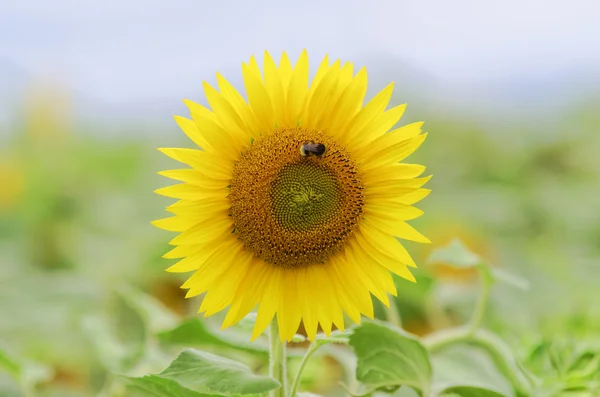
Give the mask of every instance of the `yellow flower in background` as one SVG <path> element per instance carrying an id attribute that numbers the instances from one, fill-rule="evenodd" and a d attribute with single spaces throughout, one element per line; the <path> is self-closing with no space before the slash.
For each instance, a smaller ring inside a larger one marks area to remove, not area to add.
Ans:
<path id="1" fill-rule="evenodd" d="M 357 324 L 362 315 L 373 318 L 372 294 L 388 306 L 388 294 L 397 294 L 390 272 L 415 282 L 408 268 L 416 265 L 406 250 L 395 237 L 420 242 L 430 241 L 405 222 L 423 215 L 422 211 L 412 206 L 430 193 L 423 186 L 431 177 L 419 177 L 426 168 L 420 165 L 399 163 L 419 147 L 426 137 L 421 131 L 422 123 L 415 123 L 390 131 L 404 113 L 405 104 L 386 110 L 394 85 L 389 85 L 363 107 L 368 75 L 364 68 L 354 75 L 352 63 L 322 61 L 311 84 L 309 84 L 308 57 L 305 50 L 293 68 L 285 52 L 278 66 L 265 52 L 264 78 L 254 57 L 242 69 L 248 102 L 218 73 L 218 90 L 204 82 L 204 90 L 212 110 L 187 100 L 192 119 L 176 117 L 179 127 L 203 150 L 183 149 L 160 149 L 163 153 L 192 167 L 159 173 L 183 183 L 159 189 L 156 193 L 181 200 L 166 209 L 176 216 L 153 222 L 159 228 L 182 233 L 170 242 L 175 248 L 166 254 L 165 258 L 183 258 L 167 270 L 173 272 L 195 272 L 184 285 L 188 297 L 206 293 L 199 311 L 209 316 L 229 307 L 223 327 L 235 324 L 258 305 L 258 310 L 253 339 L 260 335 L 276 315 L 281 338 L 289 341 L 303 321 L 309 339 L 314 339 L 319 325 L 327 335 L 334 326 L 344 330 L 343 311 Z"/>
<path id="2" fill-rule="evenodd" d="M 72 108 L 70 98 L 67 92 L 59 85 L 44 81 L 37 81 L 31 84 L 26 93 L 24 107 L 25 133 L 29 143 L 43 150 L 47 150 L 49 145 L 53 147 L 63 144 L 68 139 L 72 129 Z"/>
<path id="3" fill-rule="evenodd" d="M 25 176 L 21 166 L 13 154 L 7 151 L 0 153 L 0 214 L 6 212 L 14 207 L 18 203 L 25 188 Z"/>
<path id="4" fill-rule="evenodd" d="M 462 221 L 456 219 L 444 218 L 441 217 L 436 220 L 436 224 L 429 225 L 429 234 L 432 244 L 422 251 L 422 256 L 427 258 L 433 250 L 446 246 L 457 238 L 470 251 L 488 261 L 493 260 L 494 256 L 490 245 L 486 240 L 485 234 L 474 226 Z M 471 283 L 476 281 L 478 277 L 478 269 L 473 267 L 465 268 L 459 268 L 450 264 L 442 262 L 431 262 L 428 265 L 430 271 L 435 277 L 440 279 L 462 283 Z"/>

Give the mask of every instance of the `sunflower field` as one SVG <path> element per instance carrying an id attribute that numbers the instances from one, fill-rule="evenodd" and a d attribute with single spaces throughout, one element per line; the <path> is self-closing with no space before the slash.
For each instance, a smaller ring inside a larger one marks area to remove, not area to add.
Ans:
<path id="1" fill-rule="evenodd" d="M 17 107 L 11 125 L 3 130 L 0 162 L 0 397 L 178 397 L 239 396 L 554 397 L 600 397 L 600 219 L 598 189 L 600 178 L 599 97 L 587 96 L 557 110 L 551 124 L 519 117 L 499 123 L 464 112 L 445 113 L 418 101 L 404 109 L 405 98 L 393 91 L 379 114 L 391 117 L 386 123 L 362 126 L 390 140 L 349 140 L 320 130 L 353 130 L 344 123 L 377 98 L 388 76 L 376 76 L 364 103 L 352 92 L 364 92 L 359 67 L 346 73 L 344 64 L 338 64 L 337 85 L 347 91 L 328 89 L 340 102 L 314 94 L 314 106 L 294 102 L 293 71 L 265 59 L 265 83 L 245 68 L 245 89 L 219 81 L 218 89 L 204 87 L 214 114 L 193 106 L 165 131 L 145 130 L 130 134 L 130 124 L 110 134 L 89 120 L 81 120 L 59 91 L 27 96 Z M 272 185 L 284 201 L 272 226 L 263 211 L 274 192 L 261 193 L 260 182 L 280 163 L 288 166 Z M 301 239 L 277 232 L 279 224 L 297 231 L 312 230 L 332 207 L 349 215 L 323 232 Z M 214 116 L 218 126 L 258 132 L 219 138 L 194 134 Z M 386 238 L 406 236 L 401 243 L 416 265 L 384 255 Z M 156 148 L 177 147 L 174 158 L 205 145 L 215 151 L 186 160 L 190 169 L 159 152 Z M 370 197 L 367 188 L 378 185 L 382 196 L 405 197 L 398 205 L 407 211 L 389 214 L 389 202 Z M 201 186 L 160 195 L 152 193 L 171 184 L 165 176 Z M 222 179 L 229 195 L 218 200 L 203 194 L 205 186 Z M 336 270 L 295 278 L 274 275 L 332 265 Z M 345 190 L 328 202 L 330 181 L 343 174 Z M 387 173 L 400 160 L 406 164 L 404 186 Z M 429 134 L 418 150 L 404 153 L 406 139 L 419 139 L 421 129 Z M 166 217 L 164 208 L 173 209 L 179 220 L 154 226 L 150 223 Z M 400 231 L 400 222 L 385 220 L 396 215 L 412 227 L 387 236 L 381 230 Z M 236 168 L 221 179 L 228 155 Z M 273 119 L 264 113 L 265 98 L 272 99 Z M 203 273 L 199 269 L 202 255 L 214 259 Z M 312 165 L 328 160 L 334 175 Z M 324 188 L 318 191 L 301 184 L 308 180 Z M 266 87 L 262 97 L 241 98 Z M 401 142 L 393 139 L 394 130 L 406 134 Z M 287 95 L 286 106 L 277 107 L 276 99 Z M 338 245 L 355 237 L 357 246 Z M 193 207 L 201 195 L 207 207 Z M 300 205 L 312 205 L 307 212 L 296 212 Z M 176 268 L 200 273 L 164 272 Z M 282 82 L 281 92 L 268 78 Z M 350 156 L 366 152 L 359 162 Z"/>

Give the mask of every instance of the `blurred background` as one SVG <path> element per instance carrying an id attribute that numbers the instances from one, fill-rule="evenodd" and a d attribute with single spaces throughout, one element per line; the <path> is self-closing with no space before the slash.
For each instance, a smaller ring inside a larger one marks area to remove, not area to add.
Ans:
<path id="1" fill-rule="evenodd" d="M 294 63 L 303 48 L 308 49 L 313 74 L 324 54 L 368 67 L 370 96 L 395 80 L 394 104 L 409 103 L 402 123 L 423 120 L 430 135 L 423 147 L 407 161 L 428 165 L 433 193 L 420 205 L 426 215 L 413 223 L 434 241 L 429 247 L 407 244 L 420 266 L 416 285 L 398 281 L 398 305 L 406 329 L 419 335 L 463 321 L 471 309 L 478 286 L 475 274 L 426 265 L 429 252 L 456 237 L 488 261 L 529 281 L 530 289 L 524 290 L 495 286 L 485 324 L 502 336 L 524 361 L 539 339 L 590 341 L 600 333 L 600 189 L 600 4 L 594 0 L 527 0 L 485 1 L 467 0 L 303 1 L 218 2 L 145 0 L 86 2 L 74 0 L 4 0 L 0 6 L 0 396 L 118 396 L 120 392 L 111 374 L 161 370 L 170 351 L 154 331 L 168 329 L 196 312 L 198 301 L 183 301 L 181 278 L 163 271 L 171 262 L 161 258 L 172 235 L 152 227 L 149 221 L 163 217 L 168 200 L 151 192 L 169 183 L 155 172 L 175 166 L 155 149 L 191 145 L 173 122 L 172 115 L 189 115 L 181 99 L 187 98 L 206 105 L 201 87 L 203 79 L 215 84 L 217 70 L 242 91 L 241 62 L 267 50 L 277 58 L 285 49 Z M 335 371 L 308 376 L 307 387 L 329 396 L 336 389 Z M 206 328 L 218 327 L 218 319 L 206 321 Z"/>

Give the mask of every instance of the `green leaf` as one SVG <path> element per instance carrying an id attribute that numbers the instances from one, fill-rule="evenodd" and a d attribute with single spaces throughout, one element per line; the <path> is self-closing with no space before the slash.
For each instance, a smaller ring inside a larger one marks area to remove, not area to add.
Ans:
<path id="1" fill-rule="evenodd" d="M 457 346 L 471 346 L 480 349 L 487 354 L 493 362 L 495 366 L 510 382 L 513 388 L 521 394 L 526 395 L 530 394 L 531 383 L 528 376 L 517 362 L 511 349 L 503 340 L 496 335 L 488 331 L 482 329 L 478 330 L 474 333 L 467 327 L 457 327 L 434 332 L 426 336 L 423 340 L 429 351 L 433 354 L 437 354 L 442 351 Z"/>
<path id="2" fill-rule="evenodd" d="M 4 368 L 8 372 L 14 377 L 17 378 L 20 374 L 21 370 L 21 366 L 16 360 L 11 357 L 5 352 L 2 350 L 0 350 L 0 368 Z"/>
<path id="3" fill-rule="evenodd" d="M 178 321 L 178 317 L 155 298 L 131 287 L 126 285 L 123 285 L 118 288 L 118 292 L 126 303 L 142 318 L 149 331 L 156 332 L 167 330 L 176 326 Z"/>
<path id="4" fill-rule="evenodd" d="M 129 370 L 142 358 L 144 351 L 145 336 L 142 335 L 140 339 L 136 341 L 129 337 L 125 337 L 118 332 L 119 327 L 116 327 L 106 316 L 100 315 L 88 315 L 82 319 L 82 327 L 95 349 L 97 356 L 104 367 L 114 372 L 125 372 Z"/>
<path id="5" fill-rule="evenodd" d="M 349 343 L 349 340 L 352 333 L 350 332 L 332 331 L 329 337 L 323 334 L 318 334 L 315 339 L 315 345 L 319 346 L 332 343 L 347 344 Z"/>
<path id="6" fill-rule="evenodd" d="M 0 396 L 5 397 L 23 397 L 23 393 L 22 393 L 16 380 L 7 374 L 0 370 Z"/>
<path id="7" fill-rule="evenodd" d="M 523 290 L 528 290 L 530 287 L 529 281 L 506 270 L 499 268 L 493 268 L 490 269 L 492 277 L 495 281 L 499 281 L 506 284 L 517 288 Z"/>
<path id="8" fill-rule="evenodd" d="M 169 397 L 173 396 L 192 397 L 211 395 L 259 395 L 280 387 L 279 382 L 269 377 L 254 375 L 247 366 L 233 360 L 197 350 L 189 349 L 184 351 L 163 371 L 157 375 L 146 376 L 141 378 L 128 378 L 132 385 L 139 389 L 143 389 L 160 397 Z"/>
<path id="9" fill-rule="evenodd" d="M 568 379 L 584 379 L 593 377 L 600 374 L 600 354 L 595 352 L 587 351 L 579 355 L 573 362 L 569 368 L 568 373 Z"/>
<path id="10" fill-rule="evenodd" d="M 247 332 L 252 332 L 255 326 L 257 316 L 257 312 L 251 312 L 234 325 L 234 327 Z"/>
<path id="11" fill-rule="evenodd" d="M 477 255 L 469 250 L 459 239 L 454 239 L 447 245 L 437 249 L 432 252 L 428 259 L 428 263 L 443 263 L 456 268 L 471 268 L 475 267 L 482 262 L 481 258 Z"/>
<path id="12" fill-rule="evenodd" d="M 207 397 L 218 396 L 198 392 L 185 388 L 175 381 L 155 375 L 149 375 L 139 378 L 127 378 L 129 383 L 128 390 L 143 392 L 140 396 L 149 397 Z"/>
<path id="13" fill-rule="evenodd" d="M 360 392 L 366 394 L 378 389 L 390 389 L 405 385 L 421 391 L 423 395 L 428 395 L 432 376 L 432 372 L 427 351 L 416 338 L 384 323 L 368 321 L 356 328 L 350 338 L 350 345 L 354 348 L 357 360 L 356 378 L 367 387 Z"/>
<path id="14" fill-rule="evenodd" d="M 449 244 L 433 251 L 427 261 L 432 264 L 442 263 L 458 269 L 465 269 L 479 267 L 485 277 L 489 278 L 490 281 L 499 281 L 520 289 L 525 290 L 529 290 L 529 282 L 521 277 L 515 275 L 504 269 L 497 268 L 492 266 L 476 254 L 471 251 L 458 239 L 453 239 Z"/>
<path id="15" fill-rule="evenodd" d="M 19 358 L 9 354 L 4 350 L 0 349 L 0 370 L 4 369 L 16 383 L 18 383 L 23 391 L 29 393 L 34 389 L 37 384 L 51 379 L 52 375 L 52 370 L 44 365 Z"/>
<path id="16" fill-rule="evenodd" d="M 248 343 L 248 336 L 245 340 L 241 337 L 236 338 L 230 334 L 229 338 L 222 336 L 225 333 L 214 333 L 207 327 L 201 318 L 195 317 L 186 320 L 173 329 L 158 334 L 158 339 L 165 343 L 187 346 L 207 346 L 224 347 L 243 351 L 264 356 L 268 356 L 268 346 L 260 341 L 256 341 L 252 343 Z"/>
<path id="17" fill-rule="evenodd" d="M 306 341 L 306 337 L 303 335 L 299 334 L 295 334 L 292 338 L 291 342 L 296 343 L 301 343 Z"/>
<path id="18" fill-rule="evenodd" d="M 472 386 L 454 386 L 445 389 L 438 395 L 441 397 L 506 397 L 506 395 L 499 393 L 495 391 L 484 388 Z"/>
<path id="19" fill-rule="evenodd" d="M 496 395 L 509 396 L 514 396 L 514 392 L 510 383 L 497 368 L 493 360 L 485 352 L 478 348 L 466 345 L 450 345 L 441 351 L 431 355 L 431 359 L 434 376 L 434 383 L 438 390 L 444 389 L 448 390 L 449 386 L 454 386 L 482 388 L 493 391 Z M 469 397 L 474 394 L 468 394 Z"/>
<path id="20" fill-rule="evenodd" d="M 82 327 L 91 342 L 102 365 L 112 372 L 126 374 L 146 368 L 143 372 L 135 372 L 135 374 L 144 373 L 162 368 L 170 361 L 171 357 L 167 357 L 155 342 L 153 333 L 175 326 L 178 320 L 176 316 L 153 297 L 127 285 L 121 285 L 114 288 L 115 296 L 109 311 L 103 314 L 90 315 L 83 318 Z"/>

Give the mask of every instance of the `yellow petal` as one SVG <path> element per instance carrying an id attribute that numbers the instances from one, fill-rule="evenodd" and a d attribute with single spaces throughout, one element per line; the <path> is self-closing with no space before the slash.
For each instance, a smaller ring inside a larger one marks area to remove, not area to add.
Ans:
<path id="1" fill-rule="evenodd" d="M 330 117 L 330 125 L 328 133 L 333 136 L 339 139 L 346 139 L 346 127 L 361 108 L 367 88 L 367 75 L 366 68 L 362 68 L 341 94 L 332 110 Z"/>
<path id="2" fill-rule="evenodd" d="M 238 241 L 232 237 L 228 230 L 227 232 L 210 240 L 191 245 L 178 246 L 163 256 L 167 258 L 181 258 L 183 253 L 185 258 L 181 260 L 167 269 L 168 272 L 183 273 L 197 270 L 210 257 L 217 251 L 222 250 L 227 250 Z"/>
<path id="3" fill-rule="evenodd" d="M 338 275 L 339 269 L 342 265 L 339 264 L 339 258 L 333 257 L 328 265 L 325 269 L 329 277 L 331 287 L 338 299 L 342 308 L 348 315 L 353 322 L 360 323 L 360 311 L 353 297 L 356 291 L 350 291 L 348 287 L 343 282 Z M 367 298 L 369 298 L 367 293 Z"/>
<path id="4" fill-rule="evenodd" d="M 310 285 L 307 274 L 309 267 L 301 267 L 297 272 L 298 295 L 302 304 L 302 321 L 309 340 L 315 340 L 317 329 L 317 318 L 315 314 L 312 297 L 314 293 L 314 286 Z"/>
<path id="5" fill-rule="evenodd" d="M 364 252 L 367 252 L 377 263 L 401 277 L 413 282 L 417 282 L 415 278 L 409 270 L 406 264 L 402 263 L 396 259 L 387 255 L 369 243 L 369 241 L 360 233 L 356 233 L 356 238 L 358 243 Z"/>
<path id="6" fill-rule="evenodd" d="M 279 70 L 278 70 L 281 77 L 282 83 L 285 90 L 289 86 L 291 78 L 293 73 L 291 64 L 288 56 L 285 50 L 282 54 L 280 61 Z M 306 54 L 306 50 L 304 50 L 302 54 Z"/>
<path id="7" fill-rule="evenodd" d="M 190 111 L 192 118 L 204 140 L 209 144 L 211 152 L 230 159 L 236 159 L 239 155 L 239 144 L 231 145 L 231 138 L 224 131 L 218 123 L 217 116 L 207 108 L 190 100 L 183 100 Z"/>
<path id="8" fill-rule="evenodd" d="M 302 117 L 303 121 L 302 125 L 307 128 L 312 129 L 319 129 L 321 126 L 321 117 L 324 112 L 324 108 L 327 106 L 327 102 L 335 92 L 339 78 L 340 62 L 338 59 L 319 82 L 316 86 L 314 92 L 310 98 L 309 102 L 307 105 L 305 113 Z"/>
<path id="9" fill-rule="evenodd" d="M 416 264 L 410 255 L 399 241 L 389 234 L 383 233 L 371 225 L 367 222 L 361 222 L 361 233 L 357 233 L 357 236 L 362 236 L 369 245 L 385 254 L 395 259 L 401 263 L 411 267 L 416 267 Z M 359 243 L 362 241 L 359 237 Z"/>
<path id="10" fill-rule="evenodd" d="M 265 51 L 264 60 L 264 65 L 265 85 L 272 102 L 275 116 L 275 124 L 279 126 L 287 125 L 286 113 L 286 99 L 284 95 L 284 90 L 278 69 L 273 59 L 267 51 Z"/>
<path id="11" fill-rule="evenodd" d="M 423 215 L 423 211 L 415 207 L 398 203 L 393 204 L 391 205 L 378 202 L 377 204 L 371 203 L 365 206 L 364 214 L 367 216 L 372 217 L 386 221 L 390 219 L 399 220 L 403 220 L 403 221 L 415 219 Z"/>
<path id="12" fill-rule="evenodd" d="M 260 68 L 256 59 L 255 56 L 251 56 L 248 65 L 249 70 L 256 76 L 258 77 L 261 82 L 264 82 L 261 72 Z"/>
<path id="13" fill-rule="evenodd" d="M 356 262 L 356 266 L 362 267 L 363 271 L 371 278 L 373 284 L 379 287 L 384 297 L 383 303 L 388 306 L 389 302 L 387 292 L 395 296 L 398 294 L 390 272 L 387 267 L 378 261 L 376 257 L 366 250 L 364 250 L 363 246 L 356 242 L 353 246 L 354 251 L 357 255 L 359 257 L 363 258 L 363 261 Z"/>
<path id="14" fill-rule="evenodd" d="M 399 197 L 398 201 L 404 204 L 410 205 L 420 201 L 426 197 L 428 196 L 431 191 L 430 189 L 418 189 L 414 191 L 403 195 Z"/>
<path id="15" fill-rule="evenodd" d="M 377 282 L 372 273 L 379 265 L 363 251 L 358 243 L 350 244 L 346 248 L 346 254 L 348 258 L 348 271 L 353 273 L 358 279 L 362 281 L 371 293 L 375 296 L 385 305 L 389 307 L 389 299 L 382 285 Z M 369 267 L 367 272 L 364 267 Z"/>
<path id="16" fill-rule="evenodd" d="M 377 138 L 384 136 L 400 119 L 405 111 L 406 105 L 400 105 L 386 111 L 382 114 L 374 119 L 368 126 L 361 131 L 357 132 L 353 141 L 352 140 L 351 151 L 365 144 L 368 150 L 371 146 L 370 142 Z M 362 152 L 357 150 L 357 158 L 362 159 L 363 157 Z"/>
<path id="17" fill-rule="evenodd" d="M 430 243 L 430 240 L 417 231 L 410 225 L 403 221 L 392 219 L 385 219 L 373 217 L 365 217 L 363 221 L 364 222 L 369 224 L 383 232 L 405 240 L 413 241 L 423 243 Z"/>
<path id="18" fill-rule="evenodd" d="M 289 118 L 291 126 L 295 126 L 300 119 L 302 111 L 308 91 L 309 69 L 308 56 L 306 50 L 304 50 L 298 60 L 292 73 L 287 92 L 287 99 Z M 280 74 L 281 72 L 281 65 L 280 67 Z"/>
<path id="19" fill-rule="evenodd" d="M 411 138 L 416 138 L 421 132 L 421 128 L 424 122 L 417 122 L 398 128 L 383 135 L 372 141 L 364 147 L 360 154 L 361 158 L 367 158 L 388 148 L 406 141 Z"/>
<path id="20" fill-rule="evenodd" d="M 212 198 L 225 197 L 228 193 L 228 189 L 210 189 L 188 184 L 178 184 L 161 188 L 154 191 L 155 193 L 166 197 L 191 200 L 197 200 L 205 198 Z"/>
<path id="21" fill-rule="evenodd" d="M 365 193 L 365 197 L 368 205 L 372 204 L 383 206 L 394 207 L 400 205 L 412 205 L 426 197 L 430 193 L 431 189 L 405 188 L 393 188 L 391 189 L 394 194 L 386 195 L 371 191 Z"/>
<path id="22" fill-rule="evenodd" d="M 249 267 L 247 276 L 241 281 L 235 297 L 222 325 L 222 329 L 226 328 L 236 323 L 246 316 L 251 310 L 255 308 L 258 303 L 267 278 L 266 275 L 271 266 L 260 260 L 254 259 Z"/>
<path id="23" fill-rule="evenodd" d="M 170 244 L 175 245 L 191 245 L 210 240 L 219 236 L 232 228 L 233 224 L 231 217 L 223 217 L 223 219 L 213 220 L 201 222 L 193 228 L 182 233 L 178 236 L 171 240 Z"/>
<path id="24" fill-rule="evenodd" d="M 180 169 L 176 170 L 168 170 L 157 173 L 162 176 L 208 189 L 222 189 L 227 187 L 231 182 L 226 179 L 216 179 L 205 176 L 195 169 Z"/>
<path id="25" fill-rule="evenodd" d="M 163 258 L 170 259 L 177 259 L 195 255 L 205 246 L 203 245 L 194 245 L 192 246 L 178 246 L 172 249 L 166 253 L 162 255 Z"/>
<path id="26" fill-rule="evenodd" d="M 370 170 L 362 173 L 367 185 L 369 186 L 382 185 L 388 185 L 390 181 L 401 180 L 416 178 L 424 172 L 426 168 L 422 165 L 402 163 L 396 163 Z"/>
<path id="27" fill-rule="evenodd" d="M 191 255 L 187 255 L 182 259 L 173 265 L 166 269 L 167 272 L 176 273 L 185 273 L 195 271 L 217 250 L 224 248 L 223 242 L 208 244 L 207 243 L 187 246 L 179 246 L 166 254 L 165 257 L 171 258 L 180 257 L 182 252 L 190 252 L 188 251 L 184 251 L 186 247 L 195 252 Z"/>
<path id="28" fill-rule="evenodd" d="M 233 262 L 225 263 L 222 264 L 226 269 L 209 287 L 207 292 L 199 309 L 199 313 L 205 312 L 205 318 L 223 310 L 232 303 L 234 298 L 239 290 L 239 286 L 244 278 L 246 278 L 249 270 L 249 266 L 252 261 L 252 255 L 241 249 Z"/>
<path id="29" fill-rule="evenodd" d="M 233 169 L 233 165 L 231 162 L 223 160 L 221 157 L 199 150 L 179 148 L 160 148 L 159 151 L 176 160 L 192 167 L 207 176 L 218 179 L 231 179 Z"/>
<path id="30" fill-rule="evenodd" d="M 385 164 L 391 164 L 399 162 L 414 152 L 424 141 L 426 139 L 427 133 L 426 133 L 413 138 L 407 139 L 380 151 L 374 154 L 364 161 L 363 166 L 364 170 L 369 170 Z"/>
<path id="31" fill-rule="evenodd" d="M 217 118 L 219 126 L 221 127 L 219 132 L 226 135 L 231 140 L 238 143 L 238 151 L 241 146 L 247 144 L 250 140 L 250 136 L 243 121 L 232 105 L 214 88 L 206 82 L 204 82 L 203 86 L 206 97 L 213 111 Z"/>
<path id="32" fill-rule="evenodd" d="M 197 224 L 196 220 L 186 217 L 171 217 L 153 221 L 150 223 L 161 229 L 169 231 L 177 232 L 181 232 L 189 229 Z"/>
<path id="33" fill-rule="evenodd" d="M 329 70 L 330 68 L 328 55 L 325 55 L 325 56 L 321 63 L 320 64 L 314 77 L 311 85 L 309 89 L 309 98 L 314 92 L 314 91 L 324 76 Z"/>
<path id="34" fill-rule="evenodd" d="M 353 76 L 354 65 L 350 62 L 346 62 L 343 66 L 340 71 L 340 75 L 338 80 L 338 84 L 336 88 L 336 95 L 340 95 L 349 84 L 352 80 Z"/>
<path id="35" fill-rule="evenodd" d="M 300 123 L 303 127 L 307 121 L 306 118 L 308 114 L 308 106 L 310 105 L 312 96 L 323 78 L 330 69 L 328 55 L 326 55 L 319 66 L 315 75 L 308 89 L 308 91 L 303 104 L 302 110 L 300 113 Z"/>
<path id="36" fill-rule="evenodd" d="M 367 103 L 353 118 L 347 127 L 347 142 L 350 143 L 356 138 L 357 134 L 364 130 L 374 119 L 382 114 L 388 105 L 390 99 L 395 85 L 391 83 Z"/>
<path id="37" fill-rule="evenodd" d="M 223 210 L 230 210 L 230 202 L 224 197 L 221 198 L 213 198 L 198 200 L 181 200 L 167 207 L 166 210 L 175 214 L 193 217 L 207 213 L 219 212 Z"/>
<path id="38" fill-rule="evenodd" d="M 182 288 L 189 289 L 185 298 L 196 296 L 205 292 L 212 286 L 215 285 L 217 279 L 220 278 L 227 269 L 235 264 L 235 261 L 243 247 L 238 241 L 229 240 L 221 249 L 214 251 L 212 255 L 208 257 L 188 280 L 183 284 Z"/>
<path id="39" fill-rule="evenodd" d="M 212 148 L 208 143 L 208 142 L 205 138 L 200 132 L 195 122 L 192 120 L 179 116 L 174 116 L 175 121 L 185 134 L 199 147 L 205 150 Z"/>
<path id="40" fill-rule="evenodd" d="M 333 114 L 337 109 L 339 98 L 345 93 L 345 89 L 348 87 L 352 80 L 353 72 L 353 63 L 347 62 L 339 72 L 336 85 L 327 98 L 322 107 L 321 113 L 319 117 L 316 121 L 322 130 L 327 131 L 331 135 L 331 127 L 333 119 Z"/>
<path id="41" fill-rule="evenodd" d="M 281 275 L 282 269 L 278 267 L 269 266 L 269 270 L 265 275 L 265 286 L 262 292 L 262 298 L 261 298 L 257 313 L 257 317 L 251 340 L 255 340 L 260 335 L 261 335 L 270 323 L 274 316 L 277 310 L 279 297 L 278 298 L 279 285 L 281 281 Z"/>
<path id="42" fill-rule="evenodd" d="M 296 269 L 285 269 L 282 273 L 282 278 L 280 285 L 279 298 L 279 306 L 277 312 L 277 318 L 280 334 L 282 341 L 290 341 L 298 329 L 301 318 L 302 302 L 301 298 L 298 294 L 298 286 L 297 273 Z"/>
<path id="43" fill-rule="evenodd" d="M 369 318 L 373 319 L 374 317 L 373 303 L 368 289 L 362 282 L 357 275 L 350 271 L 350 267 L 348 264 L 350 260 L 347 255 L 348 250 L 346 253 L 337 255 L 335 259 L 330 262 L 331 268 L 336 274 L 336 279 L 340 281 L 340 286 L 342 286 L 346 289 L 346 293 L 353 301 L 356 308 L 363 314 Z"/>
<path id="44" fill-rule="evenodd" d="M 176 232 L 182 232 L 186 231 L 200 223 L 211 220 L 216 221 L 228 217 L 230 211 L 229 207 L 222 207 L 218 208 L 211 208 L 202 212 L 198 211 L 194 213 L 178 214 L 178 216 L 153 221 L 152 224 L 157 227 L 166 230 Z"/>
<path id="45" fill-rule="evenodd" d="M 250 65 L 242 64 L 242 72 L 247 95 L 250 106 L 257 120 L 259 127 L 259 133 L 266 134 L 272 131 L 275 125 L 275 116 L 271 100 L 266 88 L 263 83 L 260 75 L 256 73 Z"/>
<path id="46" fill-rule="evenodd" d="M 329 287 L 328 283 L 327 274 L 323 266 L 316 265 L 310 267 L 307 276 L 309 284 L 313 287 L 314 290 L 310 297 L 312 301 L 312 306 L 315 311 L 316 318 L 321 327 L 326 335 L 329 336 L 331 332 L 333 319 L 336 315 L 335 312 L 341 310 L 335 296 Z"/>
<path id="47" fill-rule="evenodd" d="M 217 73 L 217 80 L 219 89 L 224 97 L 226 98 L 233 107 L 244 123 L 247 130 L 250 136 L 255 137 L 258 135 L 258 127 L 256 119 L 250 108 L 242 96 L 221 74 Z"/>

